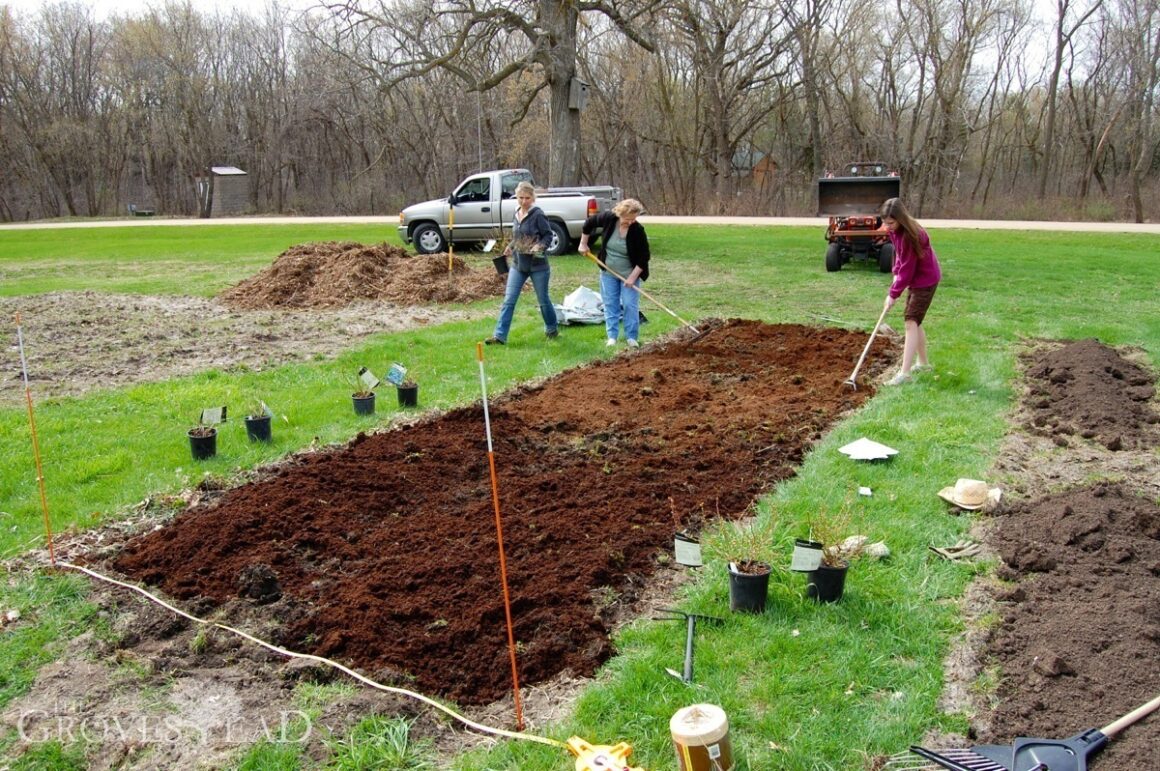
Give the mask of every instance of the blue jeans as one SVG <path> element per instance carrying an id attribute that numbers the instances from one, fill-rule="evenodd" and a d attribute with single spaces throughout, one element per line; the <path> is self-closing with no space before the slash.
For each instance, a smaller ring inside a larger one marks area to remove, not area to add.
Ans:
<path id="1" fill-rule="evenodd" d="M 639 335 L 639 318 L 640 294 L 637 290 L 626 287 L 620 279 L 606 271 L 601 271 L 600 278 L 601 297 L 603 302 L 607 337 L 615 340 L 618 336 L 619 326 L 622 319 L 626 339 L 637 340 Z M 633 286 L 641 286 L 638 278 Z"/>
<path id="2" fill-rule="evenodd" d="M 514 264 L 510 270 L 504 298 L 494 335 L 498 340 L 506 341 L 510 330 L 516 304 L 525 283 L 530 278 L 533 284 L 545 325 L 545 332 L 549 334 L 557 331 L 558 325 L 556 314 L 549 295 L 550 270 L 526 272 L 518 270 Z"/>

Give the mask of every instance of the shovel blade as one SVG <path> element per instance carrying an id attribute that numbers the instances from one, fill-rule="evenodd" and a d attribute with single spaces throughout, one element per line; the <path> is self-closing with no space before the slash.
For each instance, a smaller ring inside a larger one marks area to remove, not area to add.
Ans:
<path id="1" fill-rule="evenodd" d="M 1104 747 L 1109 739 L 1101 732 L 1094 728 L 1067 739 L 1058 740 L 1031 738 L 1020 738 L 1015 741 L 1013 749 L 1013 771 L 1026 771 L 1044 766 L 1054 771 L 1086 771 L 1088 759 Z"/>

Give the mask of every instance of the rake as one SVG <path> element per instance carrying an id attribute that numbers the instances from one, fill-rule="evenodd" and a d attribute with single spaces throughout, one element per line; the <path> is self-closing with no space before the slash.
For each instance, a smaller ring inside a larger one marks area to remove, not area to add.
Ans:
<path id="1" fill-rule="evenodd" d="M 883 768 L 892 771 L 934 771 L 940 768 L 952 771 L 1087 771 L 1089 759 L 1101 750 L 1115 735 L 1160 707 L 1160 695 L 1100 729 L 1089 729 L 1067 739 L 1016 738 L 1012 746 L 998 745 L 981 745 L 968 749 L 953 749 L 931 750 L 917 745 L 910 747 L 909 753 L 902 753 L 889 759 Z"/>
<path id="2" fill-rule="evenodd" d="M 884 305 L 883 309 L 858 360 L 852 373 L 843 383 L 857 390 L 857 385 L 856 378 L 876 336 L 884 318 L 890 308 Z"/>

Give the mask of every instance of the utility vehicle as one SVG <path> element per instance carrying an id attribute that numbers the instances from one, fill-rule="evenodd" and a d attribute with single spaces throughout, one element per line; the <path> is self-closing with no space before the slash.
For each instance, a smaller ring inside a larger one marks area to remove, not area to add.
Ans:
<path id="1" fill-rule="evenodd" d="M 846 165 L 838 176 L 831 173 L 818 180 L 818 215 L 830 217 L 825 236 L 828 243 L 825 259 L 826 271 L 839 271 L 844 264 L 853 260 L 874 260 L 881 272 L 891 273 L 895 251 L 879 215 L 883 201 L 900 195 L 901 180 L 897 171 L 889 170 L 883 162 L 854 162 Z"/>

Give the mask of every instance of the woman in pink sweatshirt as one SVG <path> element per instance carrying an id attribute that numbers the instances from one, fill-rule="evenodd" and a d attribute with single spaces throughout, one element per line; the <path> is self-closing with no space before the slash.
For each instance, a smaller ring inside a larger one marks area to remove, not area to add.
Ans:
<path id="1" fill-rule="evenodd" d="M 922 324 L 941 278 L 940 266 L 927 233 L 909 213 L 900 198 L 891 198 L 883 203 L 881 216 L 895 250 L 893 269 L 894 278 L 885 301 L 885 309 L 889 310 L 899 298 L 904 290 L 908 290 L 904 314 L 905 337 L 902 367 L 894 377 L 887 381 L 887 385 L 898 385 L 910 379 L 912 369 L 926 369 L 930 367 L 927 356 L 926 339 Z"/>

